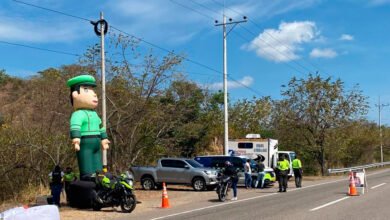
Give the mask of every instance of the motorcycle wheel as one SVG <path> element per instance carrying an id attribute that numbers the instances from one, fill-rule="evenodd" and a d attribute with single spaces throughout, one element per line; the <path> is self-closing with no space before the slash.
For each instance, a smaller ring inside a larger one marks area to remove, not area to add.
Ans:
<path id="1" fill-rule="evenodd" d="M 126 213 L 130 213 L 135 209 L 136 205 L 136 199 L 135 195 L 131 194 L 130 195 L 126 195 L 124 198 L 124 199 L 121 204 L 121 210 Z"/>
<path id="2" fill-rule="evenodd" d="M 226 186 L 221 186 L 220 188 L 219 186 L 218 195 L 219 201 L 224 202 L 226 200 L 225 187 Z"/>
<path id="3" fill-rule="evenodd" d="M 102 205 L 95 201 L 93 201 L 92 204 L 92 209 L 95 211 L 100 211 L 102 207 Z"/>

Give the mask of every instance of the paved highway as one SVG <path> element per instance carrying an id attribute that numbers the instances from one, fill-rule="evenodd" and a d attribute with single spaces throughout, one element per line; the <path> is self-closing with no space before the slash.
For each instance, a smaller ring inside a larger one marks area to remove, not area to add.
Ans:
<path id="1" fill-rule="evenodd" d="M 287 193 L 276 193 L 277 188 L 272 188 L 264 190 L 246 190 L 242 188 L 239 189 L 239 201 L 229 201 L 222 203 L 217 201 L 217 196 L 215 192 L 209 192 L 203 195 L 210 198 L 199 200 L 196 192 L 187 192 L 194 194 L 194 200 L 182 205 L 168 209 L 157 209 L 151 212 L 139 213 L 134 213 L 126 218 L 137 219 L 210 219 L 217 220 L 221 219 L 225 220 L 230 219 L 299 219 L 314 219 L 318 220 L 327 219 L 390 219 L 390 168 L 367 175 L 368 186 L 364 195 L 351 197 L 346 195 L 348 184 L 345 177 L 324 181 L 317 181 L 309 183 L 304 182 L 302 188 L 295 188 L 292 181 L 288 182 L 290 186 Z"/>

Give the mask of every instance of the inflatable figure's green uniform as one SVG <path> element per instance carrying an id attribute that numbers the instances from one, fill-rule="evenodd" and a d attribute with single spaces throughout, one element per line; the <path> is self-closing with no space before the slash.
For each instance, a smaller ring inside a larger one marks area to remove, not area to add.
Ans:
<path id="1" fill-rule="evenodd" d="M 79 164 L 80 174 L 92 174 L 98 170 L 101 171 L 102 167 L 101 140 L 107 138 L 105 128 L 100 128 L 101 120 L 97 114 L 94 110 L 78 110 L 73 112 L 71 117 L 70 124 L 70 134 L 71 138 L 81 138 L 80 147 L 80 151 L 77 152 L 78 166 Z"/>
<path id="2" fill-rule="evenodd" d="M 101 120 L 97 114 L 93 109 L 93 105 L 97 106 L 97 98 L 91 87 L 96 87 L 95 79 L 91 76 L 87 75 L 81 75 L 68 80 L 67 84 L 71 89 L 71 102 L 75 109 L 75 110 L 72 114 L 70 121 L 70 136 L 72 140 L 76 138 L 80 138 L 80 149 L 77 153 L 78 164 L 80 172 L 80 177 L 93 174 L 97 171 L 102 171 L 102 165 L 101 140 L 107 139 L 106 129 L 100 127 L 101 123 Z M 95 101 L 92 102 L 92 106 L 88 104 L 89 98 L 94 95 Z M 74 92 L 78 92 L 79 93 L 72 96 Z M 77 101 L 86 103 L 76 103 Z M 81 100 L 75 100 L 79 98 Z"/>

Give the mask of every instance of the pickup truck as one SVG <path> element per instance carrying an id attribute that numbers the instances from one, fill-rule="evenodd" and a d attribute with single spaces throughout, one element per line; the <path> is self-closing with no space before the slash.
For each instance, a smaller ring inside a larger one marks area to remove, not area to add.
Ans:
<path id="1" fill-rule="evenodd" d="M 215 188 L 217 184 L 217 170 L 209 168 L 205 168 L 200 164 L 193 159 L 183 158 L 162 158 L 157 161 L 157 166 L 153 167 L 137 166 L 129 167 L 134 176 L 135 180 L 141 182 L 142 188 L 146 190 L 151 190 L 156 188 L 161 188 L 164 181 L 167 184 L 172 184 L 191 185 L 195 191 L 201 191 L 206 189 L 211 190 Z"/>

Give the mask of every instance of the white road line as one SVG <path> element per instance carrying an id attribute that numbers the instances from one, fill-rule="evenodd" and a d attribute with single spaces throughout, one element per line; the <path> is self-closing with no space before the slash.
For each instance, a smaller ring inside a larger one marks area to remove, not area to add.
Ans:
<path id="1" fill-rule="evenodd" d="M 204 207 L 200 208 L 172 214 L 151 219 L 152 220 L 164 219 L 167 218 L 177 216 L 194 212 L 208 209 L 222 206 L 229 205 L 242 202 L 245 201 L 256 199 L 264 197 L 277 195 L 280 193 L 274 193 L 270 194 L 264 195 L 243 199 L 238 200 L 233 202 L 227 202 L 216 205 Z M 345 179 L 339 179 L 341 180 L 336 180 L 334 181 L 321 183 L 317 184 L 289 190 L 290 191 L 302 190 L 308 188 L 319 186 L 327 184 L 336 183 L 334 182 L 348 181 Z M 366 175 L 369 176 L 379 174 L 390 171 L 386 169 L 386 170 Z M 348 198 L 350 197 L 345 197 Z"/>
<path id="2" fill-rule="evenodd" d="M 191 210 L 182 212 L 169 215 L 159 217 L 151 219 L 152 220 L 162 219 L 175 216 L 189 213 L 203 210 L 217 207 L 222 206 L 228 205 L 240 202 L 251 200 L 263 197 L 266 197 L 279 194 L 280 193 L 270 193 L 272 194 L 263 195 L 249 198 L 237 200 L 235 201 L 223 203 L 217 205 L 209 206 L 201 208 Z"/>
<path id="3" fill-rule="evenodd" d="M 382 183 L 380 184 L 372 187 L 369 189 L 374 189 L 381 186 L 385 185 L 387 183 Z"/>
<path id="4" fill-rule="evenodd" d="M 344 200 L 349 198 L 350 197 L 345 197 L 340 199 L 339 199 L 325 204 L 321 206 L 311 209 L 310 211 L 315 211 L 319 209 L 323 208 L 336 203 Z"/>

